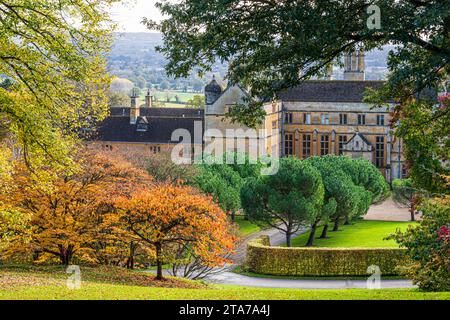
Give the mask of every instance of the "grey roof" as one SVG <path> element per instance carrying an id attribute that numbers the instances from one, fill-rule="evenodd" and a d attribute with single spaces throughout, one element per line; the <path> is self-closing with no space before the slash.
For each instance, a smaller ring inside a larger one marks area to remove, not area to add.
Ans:
<path id="1" fill-rule="evenodd" d="M 211 92 L 219 94 L 222 92 L 222 88 L 215 79 L 215 77 L 213 77 L 212 81 L 207 85 L 206 86 L 204 90 L 206 91 L 204 92 Z"/>
<path id="2" fill-rule="evenodd" d="M 113 108 L 116 110 L 111 110 L 112 115 L 106 118 L 102 123 L 98 125 L 95 133 L 91 139 L 95 141 L 122 142 L 157 143 L 165 144 L 168 143 L 177 143 L 180 141 L 172 141 L 172 133 L 177 129 L 185 129 L 191 134 L 191 138 L 194 139 L 194 133 L 195 123 L 199 122 L 203 125 L 204 120 L 203 115 L 203 110 L 195 109 L 179 109 L 153 108 L 141 109 L 140 116 L 134 125 L 130 124 L 129 108 Z M 122 111 L 127 112 L 123 115 Z"/>
<path id="3" fill-rule="evenodd" d="M 147 117 L 167 117 L 174 118 L 172 117 L 191 118 L 203 118 L 204 114 L 204 109 L 180 108 L 148 108 L 140 107 L 140 116 Z M 117 107 L 115 108 L 110 108 L 110 115 L 114 117 L 115 116 L 128 116 L 130 113 L 130 107 Z"/>
<path id="4" fill-rule="evenodd" d="M 312 81 L 307 81 L 296 87 L 281 91 L 277 94 L 277 98 L 284 101 L 318 102 L 363 102 L 364 94 L 367 88 L 379 89 L 384 83 L 383 81 L 356 81 L 334 80 L 310 80 Z"/>

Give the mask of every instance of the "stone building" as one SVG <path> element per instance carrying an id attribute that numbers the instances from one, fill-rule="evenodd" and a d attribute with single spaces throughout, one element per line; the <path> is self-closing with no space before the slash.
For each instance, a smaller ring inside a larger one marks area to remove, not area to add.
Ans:
<path id="1" fill-rule="evenodd" d="M 395 104 L 389 103 L 387 107 L 377 108 L 363 101 L 364 94 L 367 88 L 378 88 L 383 85 L 383 81 L 364 81 L 364 53 L 359 51 L 345 56 L 344 80 L 331 80 L 331 75 L 325 80 L 309 80 L 299 86 L 278 93 L 276 99 L 263 105 L 267 115 L 260 129 L 265 129 L 265 136 L 258 137 L 268 155 L 295 156 L 302 158 L 331 154 L 346 155 L 354 158 L 361 157 L 367 159 L 377 166 L 389 181 L 403 177 L 406 173 L 403 161 L 401 142 L 393 137 L 390 130 L 391 110 Z M 231 146 L 226 150 L 233 150 L 231 140 L 249 141 L 254 138 L 245 135 L 247 128 L 229 121 L 225 116 L 230 106 L 240 103 L 247 94 L 246 90 L 237 85 L 227 87 L 224 91 L 214 79 L 205 89 L 206 100 L 205 121 L 205 148 L 212 142 Z M 229 136 L 225 135 L 227 129 L 241 129 L 240 134 Z M 212 137 L 217 130 L 224 134 L 223 140 Z"/>
<path id="2" fill-rule="evenodd" d="M 92 139 L 92 143 L 104 149 L 132 153 L 144 156 L 149 156 L 160 153 L 168 152 L 172 152 L 173 148 L 181 143 L 185 145 L 183 150 L 180 149 L 180 156 L 188 151 L 193 155 L 196 149 L 201 153 L 204 116 L 204 110 L 200 109 L 182 108 L 154 108 L 152 102 L 152 98 L 148 92 L 145 99 L 146 101 L 144 105 L 139 105 L 137 97 L 133 94 L 130 106 L 110 109 L 110 114 L 98 127 Z"/>

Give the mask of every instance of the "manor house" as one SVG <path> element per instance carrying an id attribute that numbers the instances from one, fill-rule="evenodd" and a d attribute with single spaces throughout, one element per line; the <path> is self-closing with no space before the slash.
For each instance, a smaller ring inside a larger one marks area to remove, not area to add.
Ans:
<path id="1" fill-rule="evenodd" d="M 265 117 L 258 134 L 252 134 L 251 130 L 238 123 L 233 123 L 225 116 L 231 106 L 245 102 L 249 94 L 241 85 L 232 85 L 222 88 L 214 78 L 205 88 L 206 110 L 190 109 L 153 108 L 151 94 L 147 93 L 145 105 L 138 105 L 136 96 L 131 97 L 131 107 L 111 108 L 111 114 L 98 129 L 97 143 L 108 149 L 118 148 L 137 151 L 144 155 L 169 151 L 180 142 L 179 136 L 173 134 L 176 129 L 184 130 L 191 138 L 192 148 L 217 155 L 227 151 L 242 151 L 243 145 L 247 153 L 265 154 L 271 156 L 295 156 L 301 158 L 331 154 L 344 155 L 355 158 L 362 157 L 376 165 L 389 181 L 406 176 L 401 141 L 391 135 L 390 122 L 393 103 L 381 108 L 375 108 L 370 104 L 364 102 L 363 98 L 367 88 L 378 88 L 383 85 L 383 81 L 365 81 L 365 56 L 363 52 L 356 52 L 345 57 L 344 80 L 333 80 L 331 74 L 325 79 L 307 81 L 297 87 L 279 92 L 273 101 L 264 103 Z M 253 150 L 252 145 L 258 145 L 258 151 Z"/>

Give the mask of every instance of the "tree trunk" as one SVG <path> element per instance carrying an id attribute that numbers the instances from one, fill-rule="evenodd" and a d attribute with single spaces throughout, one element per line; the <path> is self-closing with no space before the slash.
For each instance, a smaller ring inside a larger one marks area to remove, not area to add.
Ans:
<path id="1" fill-rule="evenodd" d="M 338 231 L 339 229 L 339 217 L 336 217 L 334 221 L 334 224 L 333 231 Z"/>
<path id="2" fill-rule="evenodd" d="M 291 241 L 291 237 L 292 235 L 290 230 L 286 232 L 286 243 L 287 247 L 291 247 L 292 245 Z"/>
<path id="3" fill-rule="evenodd" d="M 322 233 L 320 237 L 321 239 L 325 239 L 327 236 L 328 227 L 328 223 L 327 222 L 324 226 Z"/>
<path id="4" fill-rule="evenodd" d="M 410 211 L 411 217 L 411 221 L 415 221 L 415 210 L 414 206 L 411 206 Z"/>
<path id="5" fill-rule="evenodd" d="M 137 245 L 132 241 L 131 240 L 129 254 L 126 264 L 127 269 L 134 269 L 134 258 Z"/>
<path id="6" fill-rule="evenodd" d="M 235 219 L 236 216 L 234 211 L 232 211 L 231 214 L 231 218 L 234 223 Z"/>
<path id="7" fill-rule="evenodd" d="M 311 227 L 310 235 L 309 236 L 306 246 L 308 247 L 313 246 L 314 239 L 317 227 L 317 223 L 318 222 L 314 223 Z"/>
<path id="8" fill-rule="evenodd" d="M 73 247 L 74 246 L 70 245 L 66 248 L 65 248 L 62 246 L 60 246 L 60 260 L 63 265 L 66 266 L 70 265 L 73 255 Z"/>
<path id="9" fill-rule="evenodd" d="M 156 256 L 157 270 L 157 274 L 156 279 L 159 280 L 163 280 L 163 272 L 161 256 L 162 254 L 162 247 L 161 243 L 158 243 L 155 245 L 156 249 Z"/>
<path id="10" fill-rule="evenodd" d="M 350 221 L 348 216 L 346 216 L 345 220 L 344 225 L 350 225 Z"/>

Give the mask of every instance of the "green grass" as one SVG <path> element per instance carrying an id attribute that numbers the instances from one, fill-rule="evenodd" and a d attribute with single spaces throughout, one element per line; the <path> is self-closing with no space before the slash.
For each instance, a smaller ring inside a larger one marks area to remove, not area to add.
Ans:
<path id="1" fill-rule="evenodd" d="M 398 247 L 397 243 L 393 240 L 383 240 L 388 236 L 396 231 L 396 229 L 405 230 L 411 222 L 370 221 L 363 220 L 353 221 L 350 226 L 340 226 L 340 230 L 336 232 L 331 232 L 332 226 L 331 224 L 330 227 L 327 239 L 319 239 L 323 228 L 319 228 L 316 233 L 316 238 L 314 241 L 314 246 L 319 247 L 328 247 L 332 248 L 341 247 L 378 248 L 394 248 Z M 293 246 L 304 246 L 306 243 L 310 233 L 308 232 L 293 239 Z"/>
<path id="2" fill-rule="evenodd" d="M 65 284 L 67 276 L 61 267 L 2 267 L 0 269 L 0 300 L 96 300 L 100 299 L 111 300 L 204 300 L 208 299 L 215 300 L 278 300 L 282 299 L 303 300 L 332 299 L 336 300 L 349 299 L 376 300 L 407 299 L 412 300 L 433 299 L 450 300 L 450 292 L 436 293 L 426 293 L 413 289 L 389 289 L 375 290 L 353 289 L 329 290 L 277 289 L 221 285 L 206 285 L 196 282 L 171 278 L 166 282 L 158 282 L 153 280 L 153 276 L 145 273 L 114 268 L 93 268 L 81 267 L 82 279 L 81 288 L 76 290 L 69 289 Z M 178 287 L 168 287 L 174 285 Z"/>
<path id="3" fill-rule="evenodd" d="M 152 90 L 152 94 L 154 98 L 161 102 L 165 103 L 166 108 L 167 107 L 184 107 L 184 105 L 196 95 L 203 95 L 203 93 L 199 93 L 185 92 L 171 90 L 165 91 L 158 91 Z M 139 99 L 143 104 L 145 101 L 146 90 L 143 90 Z M 180 104 L 176 104 L 175 101 L 176 102 L 175 96 L 178 96 Z M 167 94 L 169 94 L 170 98 L 170 102 L 167 102 Z"/>
<path id="4" fill-rule="evenodd" d="M 254 224 L 247 220 L 245 220 L 243 216 L 236 216 L 235 221 L 239 228 L 238 234 L 240 237 L 244 237 L 256 232 L 260 231 L 261 229 L 258 225 Z"/>
<path id="5" fill-rule="evenodd" d="M 50 286 L 28 287 L 12 290 L 0 289 L 0 299 L 5 300 L 121 300 L 450 300 L 450 292 L 438 293 L 426 293 L 411 289 L 393 289 L 371 290 L 358 289 L 326 290 L 277 289 L 256 288 L 233 286 L 214 286 L 209 289 L 183 289 L 142 287 L 121 285 L 101 284 L 87 282 L 78 290 L 72 290 L 62 287 Z"/>

